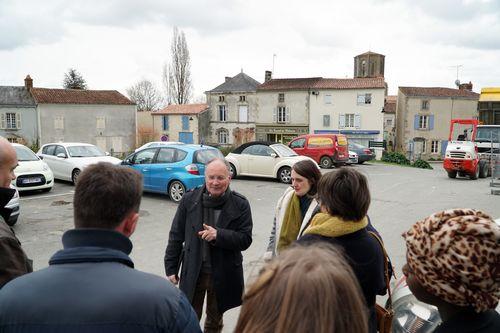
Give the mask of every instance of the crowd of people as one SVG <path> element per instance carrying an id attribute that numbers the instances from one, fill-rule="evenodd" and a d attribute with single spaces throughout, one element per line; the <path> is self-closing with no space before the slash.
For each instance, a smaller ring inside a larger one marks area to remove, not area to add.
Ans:
<path id="1" fill-rule="evenodd" d="M 104 163 L 92 165 L 83 171 L 76 186 L 74 197 L 74 227 L 62 236 L 63 249 L 53 254 L 48 267 L 32 272 L 32 265 L 11 228 L 5 222 L 10 212 L 4 207 L 14 193 L 9 187 L 17 162 L 15 152 L 9 142 L 0 137 L 0 332 L 201 332 L 202 307 L 207 302 L 203 332 L 222 332 L 224 311 L 241 306 L 235 332 L 253 333 L 318 332 L 376 332 L 380 328 L 376 312 L 376 295 L 386 295 L 388 277 L 387 258 L 381 237 L 368 215 L 371 198 L 367 178 L 352 168 L 344 168 L 322 175 L 315 163 L 306 160 L 296 163 L 292 170 L 292 183 L 277 203 L 264 265 L 257 277 L 245 286 L 242 254 L 252 243 L 252 215 L 248 199 L 230 188 L 230 167 L 224 159 L 214 159 L 206 164 L 204 186 L 185 194 L 178 207 L 170 231 L 164 257 L 166 278 L 138 271 L 129 255 L 132 250 L 131 237 L 138 222 L 142 190 L 142 176 L 131 169 Z M 407 247 L 406 264 L 403 269 L 409 287 L 418 300 L 438 307 L 442 322 L 434 332 L 500 332 L 500 315 L 494 310 L 500 298 L 500 228 L 486 213 L 471 209 L 455 209 L 436 213 L 414 224 L 403 236 Z"/>

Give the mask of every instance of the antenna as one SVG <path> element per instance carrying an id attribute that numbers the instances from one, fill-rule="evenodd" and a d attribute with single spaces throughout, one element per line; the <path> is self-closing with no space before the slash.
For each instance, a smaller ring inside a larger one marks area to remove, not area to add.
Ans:
<path id="1" fill-rule="evenodd" d="M 449 68 L 456 68 L 456 77 L 455 84 L 458 88 L 460 84 L 459 75 L 459 69 L 464 66 L 460 64 L 460 65 L 449 66 Z"/>

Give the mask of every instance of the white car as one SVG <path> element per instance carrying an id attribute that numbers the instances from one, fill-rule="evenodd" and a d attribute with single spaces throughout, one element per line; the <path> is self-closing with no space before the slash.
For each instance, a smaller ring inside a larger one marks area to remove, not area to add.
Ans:
<path id="1" fill-rule="evenodd" d="M 349 159 L 347 163 L 350 164 L 357 164 L 358 162 L 358 154 L 356 152 L 350 151 L 349 152 Z"/>
<path id="2" fill-rule="evenodd" d="M 317 164 L 310 157 L 304 156 L 300 156 L 288 147 L 280 143 L 260 142 L 256 141 L 243 144 L 227 155 L 226 160 L 230 163 L 232 179 L 238 176 L 253 176 L 275 178 L 284 183 L 291 183 L 291 169 L 294 163 L 303 160 L 310 160 Z"/>
<path id="3" fill-rule="evenodd" d="M 117 165 L 121 163 L 120 159 L 114 157 L 108 156 L 97 147 L 91 144 L 85 143 L 66 143 L 60 142 L 58 143 L 49 143 L 42 146 L 38 153 L 49 166 L 53 172 L 55 178 L 57 179 L 71 181 L 75 184 L 82 170 L 89 165 L 100 162 L 108 162 Z"/>
<path id="4" fill-rule="evenodd" d="M 183 144 L 182 142 L 168 141 L 152 141 L 154 142 L 149 142 L 136 149 L 135 152 L 136 152 L 145 148 L 150 148 L 164 146 L 175 144 Z"/>
<path id="5" fill-rule="evenodd" d="M 13 226 L 18 220 L 18 219 L 20 212 L 20 208 L 19 193 L 16 188 L 15 196 L 14 194 L 13 198 L 7 203 L 8 204 L 4 207 L 11 210 L 11 214 L 9 218 L 6 222 L 9 226 Z M 12 186 L 10 187 L 15 189 L 15 187 L 11 185 Z"/>
<path id="6" fill-rule="evenodd" d="M 52 172 L 48 165 L 42 160 L 29 148 L 21 144 L 13 143 L 13 146 L 16 152 L 18 164 L 14 171 L 16 177 L 17 178 L 10 183 L 19 191 L 38 190 L 50 191 L 52 189 L 54 181 L 54 177 Z"/>

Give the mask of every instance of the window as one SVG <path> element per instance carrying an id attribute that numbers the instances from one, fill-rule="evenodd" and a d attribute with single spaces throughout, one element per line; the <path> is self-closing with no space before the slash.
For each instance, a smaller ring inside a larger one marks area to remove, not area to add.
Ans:
<path id="1" fill-rule="evenodd" d="M 284 103 L 285 101 L 285 97 L 284 93 L 279 93 L 278 98 L 278 103 Z"/>
<path id="2" fill-rule="evenodd" d="M 64 129 L 64 117 L 62 116 L 56 116 L 54 119 L 54 129 L 58 129 L 60 130 Z"/>
<path id="3" fill-rule="evenodd" d="M 219 144 L 228 144 L 229 142 L 229 135 L 228 130 L 224 129 L 219 130 L 218 139 Z"/>
<path id="4" fill-rule="evenodd" d="M 429 101 L 427 100 L 422 100 L 421 107 L 422 110 L 428 110 L 429 108 Z"/>
<path id="5" fill-rule="evenodd" d="M 248 106 L 244 105 L 240 105 L 239 108 L 239 122 L 248 122 Z"/>
<path id="6" fill-rule="evenodd" d="M 103 116 L 98 116 L 100 117 L 96 117 L 96 129 L 105 129 L 105 117 Z"/>
<path id="7" fill-rule="evenodd" d="M 183 115 L 182 118 L 182 130 L 189 130 L 189 116 Z"/>
<path id="8" fill-rule="evenodd" d="M 221 95 L 220 97 L 219 95 L 219 102 L 224 102 L 225 100 L 225 96 Z"/>
<path id="9" fill-rule="evenodd" d="M 287 112 L 286 107 L 278 107 L 277 122 L 280 123 L 285 123 L 287 120 Z"/>
<path id="10" fill-rule="evenodd" d="M 227 114 L 225 105 L 220 105 L 218 106 L 219 110 L 219 121 L 227 121 Z"/>
<path id="11" fill-rule="evenodd" d="M 306 139 L 304 138 L 300 139 L 298 139 L 290 143 L 290 147 L 293 149 L 294 148 L 303 148 L 305 144 Z"/>
<path id="12" fill-rule="evenodd" d="M 324 95 L 324 103 L 327 104 L 332 104 L 332 95 L 328 94 L 326 95 Z"/>
<path id="13" fill-rule="evenodd" d="M 419 129 L 428 129 L 429 127 L 429 117 L 426 115 L 421 115 L 423 116 L 419 116 L 418 130 Z"/>
<path id="14" fill-rule="evenodd" d="M 169 129 L 169 116 L 167 115 L 163 115 L 162 118 L 162 129 L 165 131 Z"/>
<path id="15" fill-rule="evenodd" d="M 253 145 L 246 148 L 240 153 L 242 154 L 246 154 L 258 156 L 270 156 L 274 151 L 268 146 L 262 145 L 256 144 L 258 145 Z"/>
<path id="16" fill-rule="evenodd" d="M 323 115 L 323 127 L 329 127 L 330 125 L 330 115 Z"/>
<path id="17" fill-rule="evenodd" d="M 56 146 L 56 148 L 54 154 L 54 155 L 58 156 L 56 155 L 63 154 L 65 158 L 66 156 L 67 158 L 66 149 L 65 151 L 64 147 L 60 146 Z"/>
<path id="18" fill-rule="evenodd" d="M 365 77 L 366 75 L 366 61 L 364 60 L 362 61 L 361 70 L 361 74 L 362 74 L 361 76 Z"/>
<path id="19" fill-rule="evenodd" d="M 371 95 L 373 94 L 369 93 L 365 93 L 367 94 L 358 94 L 357 97 L 357 104 L 360 105 L 367 104 L 371 104 L 372 97 Z"/>
<path id="20" fill-rule="evenodd" d="M 143 150 L 136 154 L 133 160 L 134 160 L 133 163 L 136 164 L 148 164 L 152 163 L 153 158 L 157 150 L 157 148 L 152 148 L 154 149 L 149 149 Z"/>
<path id="21" fill-rule="evenodd" d="M 424 155 L 427 151 L 427 142 L 428 141 L 424 140 L 422 142 L 422 153 L 424 153 Z"/>
<path id="22" fill-rule="evenodd" d="M 11 143 L 18 143 L 18 138 L 7 138 L 7 141 Z"/>
<path id="23" fill-rule="evenodd" d="M 0 128 L 5 129 L 20 129 L 21 127 L 21 117 L 20 113 L 4 113 L 6 114 L 1 114 L 1 126 Z"/>
<path id="24" fill-rule="evenodd" d="M 42 154 L 47 155 L 54 155 L 55 147 L 54 145 L 47 145 L 49 146 L 44 146 L 42 150 Z"/>
<path id="25" fill-rule="evenodd" d="M 432 140 L 431 145 L 431 153 L 438 153 L 438 149 L 439 141 L 436 140 Z"/>
<path id="26" fill-rule="evenodd" d="M 246 96 L 242 95 L 240 96 L 239 97 L 239 101 L 242 102 L 246 102 Z"/>
<path id="27" fill-rule="evenodd" d="M 345 127 L 355 127 L 355 114 L 345 114 Z"/>
<path id="28" fill-rule="evenodd" d="M 158 153 L 155 163 L 171 163 L 175 162 L 175 157 L 176 149 L 172 148 L 161 148 Z"/>

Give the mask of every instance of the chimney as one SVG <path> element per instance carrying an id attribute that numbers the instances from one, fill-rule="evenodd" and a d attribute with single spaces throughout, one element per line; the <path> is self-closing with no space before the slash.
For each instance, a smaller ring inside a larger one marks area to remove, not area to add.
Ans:
<path id="1" fill-rule="evenodd" d="M 469 83 L 461 83 L 459 86 L 459 90 L 463 90 L 472 91 L 473 87 L 473 85 L 470 80 Z"/>
<path id="2" fill-rule="evenodd" d="M 265 78 L 264 82 L 266 82 L 272 79 L 272 71 L 265 71 Z"/>
<path id="3" fill-rule="evenodd" d="M 27 88 L 29 90 L 33 88 L 33 81 L 31 77 L 29 76 L 31 75 L 27 75 L 25 79 L 24 78 L 25 84 L 25 88 Z"/>
<path id="4" fill-rule="evenodd" d="M 225 78 L 225 82 L 227 82 L 232 78 L 227 76 L 226 76 Z"/>

